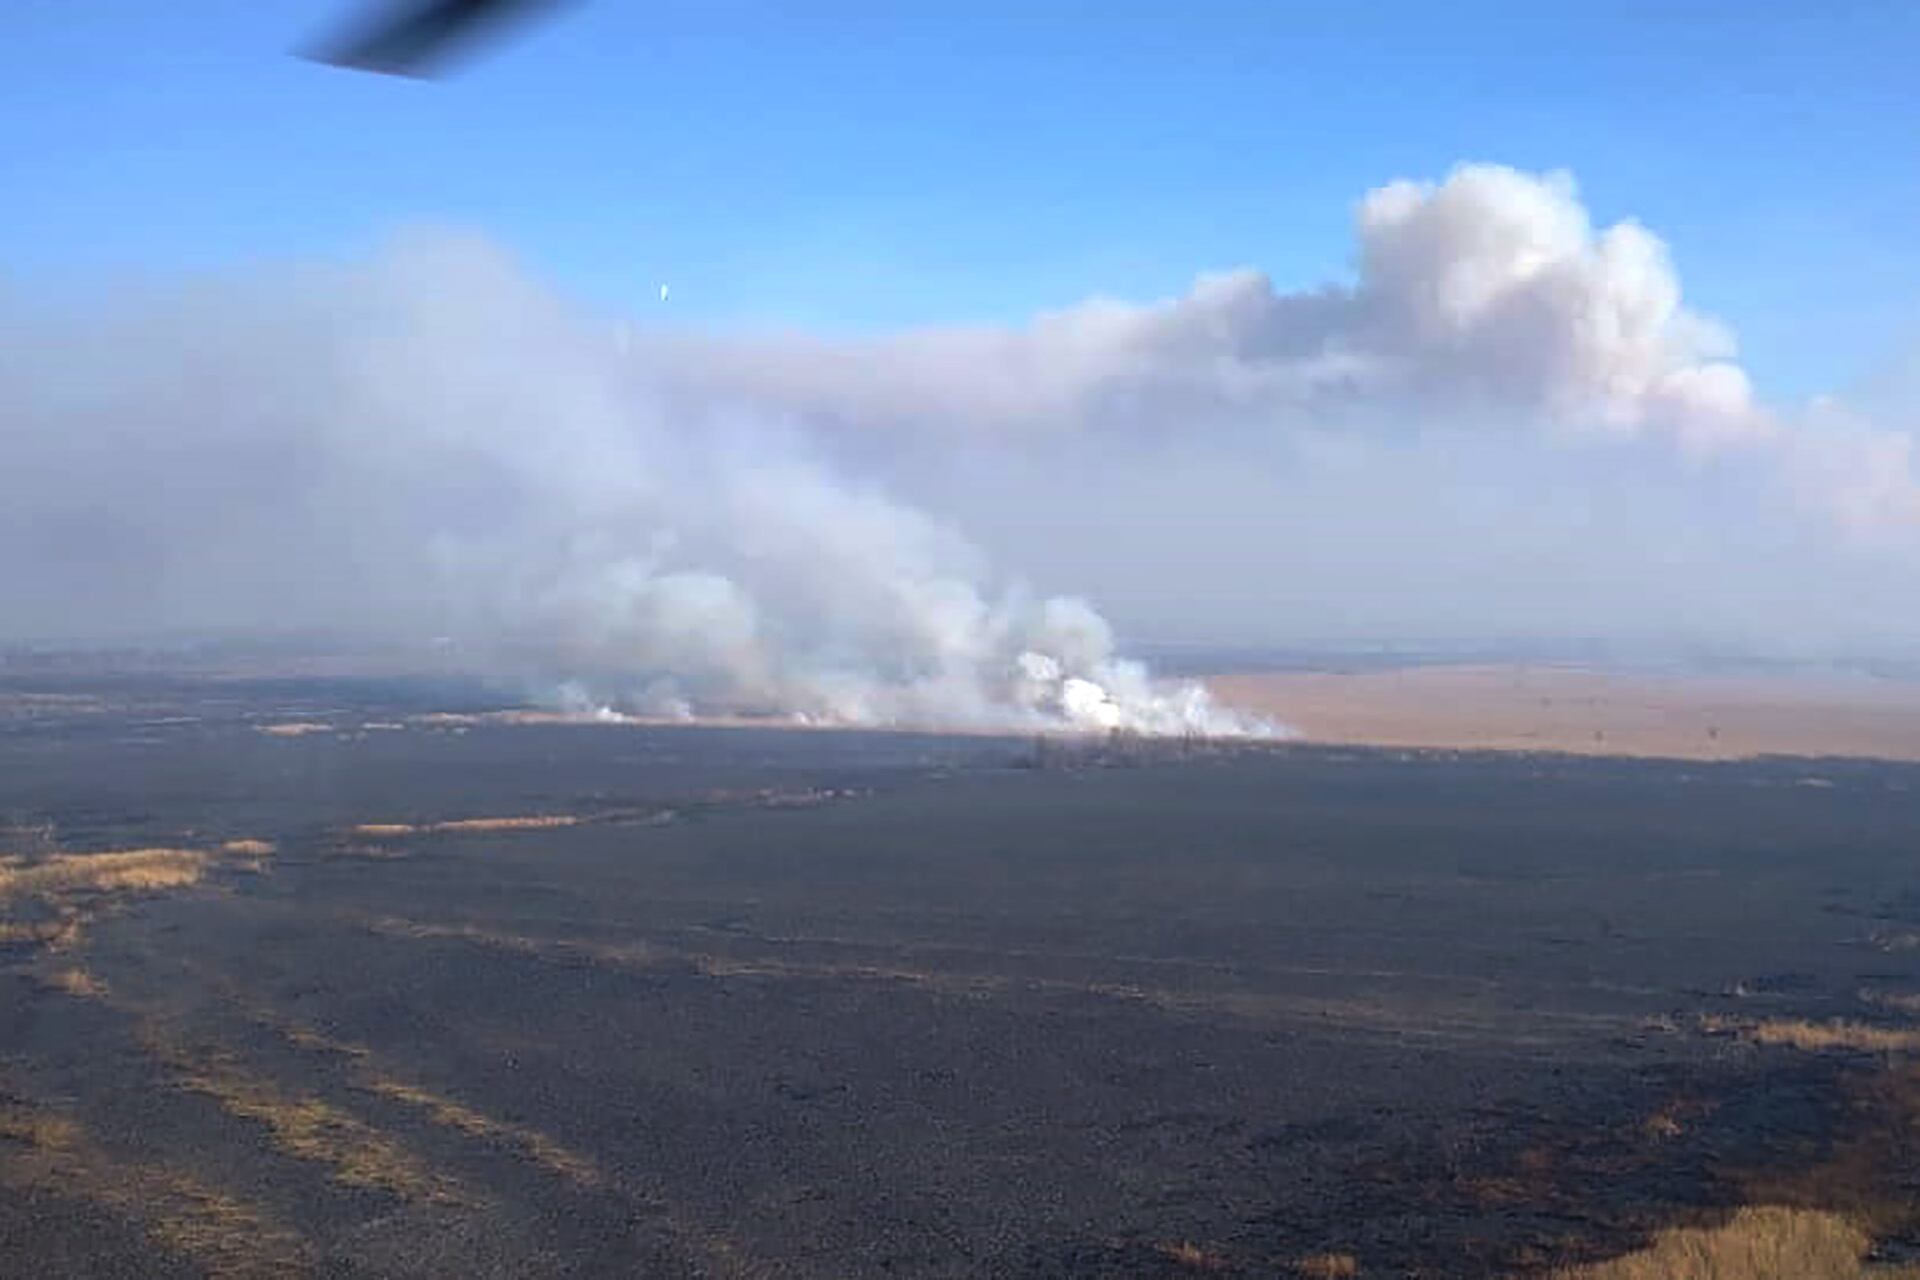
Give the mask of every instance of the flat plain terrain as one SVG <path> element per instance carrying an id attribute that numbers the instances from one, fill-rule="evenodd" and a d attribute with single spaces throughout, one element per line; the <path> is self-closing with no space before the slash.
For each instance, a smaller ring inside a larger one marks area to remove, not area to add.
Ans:
<path id="1" fill-rule="evenodd" d="M 1899 1260 L 1917 1241 L 1916 1083 L 1905 1057 L 1920 1039 L 1920 768 L 1833 759 L 1715 763 L 1313 748 L 1080 750 L 982 738 L 494 722 L 381 684 L 141 681 L 16 685 L 0 699 L 0 1275 L 1316 1276 L 1545 1274 L 1642 1250 L 1668 1229 L 1718 1230 L 1790 1211 L 1858 1224 L 1851 1256 Z"/>
<path id="2" fill-rule="evenodd" d="M 1767 755 L 1832 756 L 1920 761 L 1920 684 L 1861 676 L 1640 675 L 1556 666 L 1431 666 L 1355 672 L 1281 672 L 1209 676 L 1207 682 L 1225 702 L 1272 715 L 1315 742 L 1370 746 L 1555 752 L 1723 761 Z"/>

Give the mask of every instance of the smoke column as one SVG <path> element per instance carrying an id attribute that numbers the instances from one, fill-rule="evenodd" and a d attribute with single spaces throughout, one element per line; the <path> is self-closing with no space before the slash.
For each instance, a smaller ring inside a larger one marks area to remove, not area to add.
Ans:
<path id="1" fill-rule="evenodd" d="M 550 672 L 558 699 L 580 706 L 654 715 L 757 714 L 825 723 L 1264 735 L 1271 727 L 1215 707 L 1199 685 L 1156 680 L 1117 653 L 1108 624 L 1080 600 L 1030 597 L 1014 583 L 1000 583 L 960 534 L 817 457 L 802 422 L 721 405 L 663 407 L 605 327 L 574 315 L 483 242 L 440 235 L 408 238 L 362 266 L 295 270 L 150 294 L 105 316 L 10 313 L 5 393 L 24 426 L 10 447 L 3 570 L 17 625 L 32 618 L 62 632 L 323 627 L 402 637 L 449 635 L 506 670 Z"/>
<path id="2" fill-rule="evenodd" d="M 416 232 L 362 261 L 289 265 L 56 301 L 0 288 L 1 637 L 322 630 L 415 640 L 449 635 L 504 675 L 537 674 L 555 701 L 608 713 L 773 715 L 818 723 L 1234 734 L 1273 732 L 1121 657 L 1107 621 L 1083 600 L 1034 593 L 996 567 L 912 480 L 986 456 L 1023 470 L 1029 527 L 1100 549 L 1112 493 L 1127 492 L 1128 552 L 1105 553 L 1173 613 L 1188 609 L 1191 584 L 1171 555 L 1228 500 L 1251 510 L 1283 440 L 1354 458 L 1342 529 L 1359 536 L 1393 514 L 1364 451 L 1434 424 L 1474 436 L 1497 490 L 1500 455 L 1572 441 L 1680 472 L 1714 466 L 1716 511 L 1774 503 L 1839 533 L 1910 550 L 1920 517 L 1911 438 L 1830 403 L 1791 413 L 1759 404 L 1726 330 L 1687 308 L 1664 244 L 1637 223 L 1593 227 L 1569 178 L 1477 165 L 1433 183 L 1390 182 L 1357 203 L 1352 277 L 1294 293 L 1247 269 L 1201 276 L 1185 296 L 1142 304 L 1097 299 L 1008 329 L 928 329 L 869 340 L 652 330 L 569 306 L 479 237 Z M 1295 549 L 1281 509 L 1232 546 L 1245 599 L 1283 589 L 1257 567 Z M 1398 543 L 1411 561 L 1472 564 L 1471 545 L 1432 561 L 1453 533 L 1438 524 Z M 1205 458 L 1219 479 L 1181 482 L 1166 461 Z M 1021 545 L 998 549 L 1021 570 Z"/>
<path id="3" fill-rule="evenodd" d="M 1355 279 L 1287 293 L 1251 267 L 1201 275 L 1186 295 L 1145 304 L 1100 299 L 1040 316 L 1020 329 L 929 329 L 863 342 L 827 342 L 799 334 L 723 343 L 701 340 L 657 342 L 653 372 L 660 384 L 715 391 L 881 437 L 1020 440 L 1069 436 L 1256 440 L 1321 429 L 1380 437 L 1422 423 L 1665 444 L 1687 465 L 1731 457 L 1756 460 L 1796 500 L 1854 530 L 1920 528 L 1920 498 L 1910 436 L 1817 407 L 1801 415 L 1775 413 L 1757 402 L 1729 330 L 1683 305 L 1681 285 L 1664 242 L 1635 221 L 1595 228 L 1570 176 L 1464 164 L 1439 183 L 1395 181 L 1368 193 L 1354 209 Z"/>

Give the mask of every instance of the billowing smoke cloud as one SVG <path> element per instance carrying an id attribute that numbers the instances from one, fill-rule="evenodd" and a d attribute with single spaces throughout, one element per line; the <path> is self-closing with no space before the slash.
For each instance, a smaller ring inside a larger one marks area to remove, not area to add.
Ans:
<path id="1" fill-rule="evenodd" d="M 997 587 L 978 553 L 951 529 L 814 458 L 804 426 L 710 408 L 664 412 L 603 329 L 578 319 L 482 243 L 433 236 L 406 242 L 364 267 L 286 272 L 144 297 L 105 317 L 12 316 L 3 394 L 12 418 L 0 563 L 13 629 L 75 630 L 327 628 L 405 635 L 451 634 L 505 666 L 552 673 L 574 697 L 635 712 L 779 714 L 832 723 L 1129 729 L 1153 733 L 1261 734 L 1269 727 L 1215 707 L 1199 685 L 1158 681 L 1117 653 L 1109 626 L 1085 603 Z"/>
<path id="2" fill-rule="evenodd" d="M 1376 431 L 1410 421 L 1666 439 L 1689 461 L 1742 452 L 1765 460 L 1776 483 L 1853 527 L 1920 526 L 1920 498 L 1908 437 L 1822 410 L 1789 422 L 1757 405 L 1730 332 L 1682 306 L 1680 285 L 1664 243 L 1633 221 L 1595 230 L 1567 174 L 1533 176 L 1498 166 L 1463 165 L 1440 184 L 1395 182 L 1369 193 L 1356 209 L 1357 280 L 1308 292 L 1280 293 L 1263 273 L 1249 269 L 1200 276 L 1186 296 L 1143 306 L 1102 299 L 1038 317 L 1023 330 L 930 330 L 864 343 L 831 343 L 794 335 L 754 342 L 662 341 L 652 353 L 661 383 L 778 406 L 815 420 L 895 434 L 905 426 L 962 436 L 1126 432 L 1184 439 L 1226 432 Z"/>
<path id="3" fill-rule="evenodd" d="M 1664 246 L 1636 224 L 1594 229 L 1567 179 L 1466 166 L 1438 185 L 1393 183 L 1360 202 L 1354 278 L 1313 292 L 1282 292 L 1253 270 L 1202 276 L 1186 296 L 1152 304 L 1090 301 L 1010 330 L 932 330 L 862 341 L 635 331 L 564 305 L 483 240 L 440 234 L 406 237 L 366 262 L 262 270 L 60 307 L 0 293 L 0 376 L 5 498 L 0 514 L 0 635 L 331 629 L 401 637 L 452 636 L 505 671 L 535 672 L 579 707 L 673 715 L 742 711 L 841 723 L 1129 727 L 1151 732 L 1260 732 L 1185 683 L 1159 681 L 1122 656 L 1104 618 L 1080 600 L 1025 590 L 960 530 L 993 526 L 999 561 L 1024 572 L 1069 546 L 1172 616 L 1204 614 L 1200 594 L 1321 607 L 1289 595 L 1281 570 L 1300 547 L 1362 545 L 1409 498 L 1448 494 L 1458 524 L 1500 456 L 1572 443 L 1597 477 L 1596 449 L 1679 473 L 1713 467 L 1712 511 L 1784 498 L 1882 539 L 1920 523 L 1910 438 L 1827 404 L 1785 415 L 1757 404 L 1728 333 L 1686 309 Z M 1471 595 L 1485 543 L 1424 536 L 1330 571 L 1347 591 L 1413 599 L 1431 579 L 1487 617 L 1495 601 Z M 1376 446 L 1423 433 L 1451 443 L 1400 491 Z M 1324 498 L 1300 488 L 1299 459 L 1339 490 Z M 1192 565 L 1229 564 L 1210 589 Z M 1695 552 L 1662 545 L 1639 565 Z"/>

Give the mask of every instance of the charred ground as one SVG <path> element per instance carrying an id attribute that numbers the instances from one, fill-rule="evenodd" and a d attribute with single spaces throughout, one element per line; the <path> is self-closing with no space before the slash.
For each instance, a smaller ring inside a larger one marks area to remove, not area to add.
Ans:
<path id="1" fill-rule="evenodd" d="M 1892 1257 L 1911 1231 L 1909 1153 L 1883 1134 L 1916 1094 L 1900 1060 L 1920 985 L 1920 768 L 1832 760 L 1712 764 L 1294 749 L 1066 752 L 1017 741 L 767 730 L 501 724 L 399 684 L 41 681 L 0 697 L 0 922 L 0 1271 L 9 1274 L 658 1275 L 1481 1274 L 1548 1269 L 1634 1249 L 1662 1226 L 1717 1221 L 1743 1204 L 1802 1204 L 1860 1214 Z"/>

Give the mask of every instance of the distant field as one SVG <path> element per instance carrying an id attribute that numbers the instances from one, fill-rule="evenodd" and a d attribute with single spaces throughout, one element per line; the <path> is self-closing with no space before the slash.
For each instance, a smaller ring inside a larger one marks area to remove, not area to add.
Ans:
<path id="1" fill-rule="evenodd" d="M 1392 747 L 1555 751 L 1599 755 L 1725 760 L 1770 755 L 1836 756 L 1920 762 L 1920 683 L 1860 678 L 1624 675 L 1566 667 L 1518 666 L 1442 666 L 1346 673 L 1288 672 L 1209 676 L 1206 682 L 1224 702 L 1279 718 L 1313 742 Z"/>

